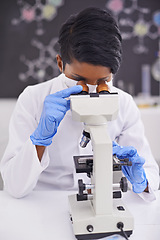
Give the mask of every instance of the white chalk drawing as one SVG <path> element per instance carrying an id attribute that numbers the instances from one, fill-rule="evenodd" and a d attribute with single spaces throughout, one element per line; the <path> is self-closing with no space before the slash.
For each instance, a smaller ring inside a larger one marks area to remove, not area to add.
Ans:
<path id="1" fill-rule="evenodd" d="M 20 14 L 19 18 L 16 18 L 12 19 L 11 23 L 16 26 L 20 24 L 22 22 L 28 23 L 28 24 L 34 21 L 37 22 L 36 34 L 39 35 L 43 35 L 45 31 L 44 27 L 43 26 L 43 21 L 51 21 L 56 17 L 57 13 L 57 9 L 64 4 L 64 0 L 45 0 L 45 2 L 42 0 L 34 0 L 32 5 L 23 0 L 17 0 L 17 3 L 19 7 L 20 13 Z"/>
<path id="2" fill-rule="evenodd" d="M 128 40 L 132 38 L 137 38 L 138 44 L 133 47 L 133 51 L 135 54 L 139 54 L 148 53 L 149 49 L 145 45 L 144 41 L 145 37 L 149 37 L 151 39 L 157 39 L 160 35 L 160 11 L 155 11 L 157 12 L 153 13 L 152 18 L 148 21 L 145 20 L 145 16 L 151 13 L 149 8 L 143 8 L 138 5 L 138 0 L 132 0 L 128 1 L 122 0 L 108 0 L 106 4 L 106 8 L 110 10 L 113 13 L 117 19 L 121 28 L 122 39 L 124 40 Z M 137 20 L 133 21 L 132 16 L 134 12 L 138 13 L 138 17 Z M 126 6 L 126 5 L 129 1 L 130 5 L 131 6 Z M 121 14 L 119 13 L 123 13 L 123 17 L 119 15 Z M 126 28 L 128 30 L 123 30 Z M 146 4 L 147 6 L 147 1 Z"/>
<path id="3" fill-rule="evenodd" d="M 55 57 L 57 53 L 55 47 L 57 43 L 58 38 L 53 38 L 48 45 L 45 46 L 43 43 L 35 39 L 34 38 L 31 42 L 31 44 L 34 48 L 35 46 L 39 52 L 39 54 L 37 58 L 32 60 L 26 59 L 26 57 L 22 55 L 20 58 L 21 61 L 26 65 L 27 69 L 27 71 L 19 74 L 19 79 L 24 82 L 27 82 L 29 79 L 31 77 L 37 80 L 39 83 L 52 78 L 53 76 L 58 75 L 59 72 L 56 61 L 55 62 Z"/>
<path id="4" fill-rule="evenodd" d="M 149 50 L 144 41 L 145 37 L 149 37 L 152 41 L 160 37 L 160 9 L 151 15 L 150 10 L 149 8 L 140 7 L 137 0 L 107 0 L 105 7 L 111 11 L 117 19 L 121 28 L 122 37 L 124 41 L 131 40 L 129 39 L 136 38 L 138 43 L 133 47 L 133 52 L 136 54 L 147 54 Z M 51 39 L 48 45 L 44 45 L 38 38 L 38 40 L 34 38 L 30 41 L 31 47 L 35 47 L 39 53 L 37 58 L 31 60 L 22 55 L 19 60 L 26 66 L 26 72 L 20 73 L 19 76 L 20 81 L 26 82 L 31 78 L 35 79 L 38 82 L 42 82 L 51 78 L 59 73 L 59 71 L 55 59 L 57 52 L 55 47 L 57 43 L 58 37 Z M 24 22 L 27 24 L 29 24 L 35 21 L 37 23 L 37 27 L 35 31 L 37 37 L 45 34 L 45 30 L 43 26 L 43 20 L 48 22 L 54 20 L 57 14 L 57 9 L 64 4 L 64 0 L 34 0 L 32 5 L 23 0 L 16 0 L 20 10 L 20 14 L 19 18 L 12 19 L 12 23 L 15 27 Z M 136 11 L 137 19 L 133 21 L 131 17 Z M 148 21 L 145 20 L 145 16 L 148 16 L 149 13 L 151 16 Z M 129 2 L 129 6 L 127 5 Z"/>

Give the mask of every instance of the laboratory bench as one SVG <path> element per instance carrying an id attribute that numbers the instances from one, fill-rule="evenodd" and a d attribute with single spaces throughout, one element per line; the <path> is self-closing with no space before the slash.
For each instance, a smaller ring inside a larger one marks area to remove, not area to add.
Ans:
<path id="1" fill-rule="evenodd" d="M 68 195 L 73 194 L 73 192 L 67 191 L 34 191 L 24 198 L 18 199 L 12 197 L 7 193 L 3 191 L 0 191 L 0 214 L 1 218 L 0 225 L 0 239 L 5 240 L 56 240 L 75 240 L 70 219 L 68 201 Z M 130 211 L 134 218 L 135 223 L 133 233 L 129 239 L 132 240 L 160 240 L 160 191 L 157 191 L 156 194 L 157 199 L 154 201 L 149 203 L 140 198 L 138 195 L 130 191 L 123 193 L 122 199 L 125 205 Z"/>

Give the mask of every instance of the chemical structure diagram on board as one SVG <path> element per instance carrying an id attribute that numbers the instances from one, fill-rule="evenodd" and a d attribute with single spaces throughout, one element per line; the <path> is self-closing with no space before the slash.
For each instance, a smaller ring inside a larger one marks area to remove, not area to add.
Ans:
<path id="1" fill-rule="evenodd" d="M 148 53 L 149 49 L 145 46 L 144 42 L 144 38 L 147 37 L 154 40 L 160 37 L 160 10 L 157 10 L 154 14 L 153 12 L 152 18 L 149 22 L 145 20 L 145 15 L 150 14 L 150 10 L 151 9 L 138 6 L 138 0 L 133 0 L 127 1 L 128 2 L 130 2 L 130 6 L 128 7 L 127 8 L 126 4 L 126 0 L 108 0 L 106 4 L 106 8 L 110 10 L 115 16 L 118 19 L 119 25 L 121 28 L 121 32 L 123 40 L 129 40 L 129 39 L 137 37 L 138 41 L 138 44 L 133 47 L 133 51 L 135 54 L 139 54 Z M 134 22 L 131 17 L 131 16 L 136 10 L 138 13 L 138 19 Z M 126 27 L 130 29 L 130 31 L 123 31 Z M 123 13 L 123 17 L 120 17 L 120 13 Z"/>
<path id="2" fill-rule="evenodd" d="M 23 0 L 17 0 L 17 4 L 19 8 L 20 12 L 20 14 L 19 18 L 16 18 L 12 19 L 11 23 L 16 26 L 20 24 L 21 22 L 30 23 L 34 21 L 38 22 L 37 23 L 36 35 L 42 35 L 46 32 L 45 31 L 43 27 L 43 21 L 51 21 L 56 17 L 57 13 L 57 9 L 64 4 L 64 0 L 34 0 L 32 5 Z"/>
<path id="3" fill-rule="evenodd" d="M 58 75 L 59 72 L 56 61 L 55 62 L 55 57 L 57 53 L 56 49 L 55 49 L 58 39 L 57 37 L 56 37 L 52 39 L 49 44 L 45 46 L 43 43 L 35 39 L 32 39 L 31 44 L 32 46 L 36 47 L 39 52 L 39 56 L 35 59 L 29 60 L 24 57 L 26 56 L 21 56 L 20 59 L 26 66 L 27 68 L 26 72 L 22 73 L 19 73 L 19 79 L 24 82 L 29 81 L 27 80 L 31 77 L 37 80 L 39 83 L 52 78 L 54 74 L 55 75 Z"/>
<path id="4" fill-rule="evenodd" d="M 145 16 L 149 14 L 151 15 L 149 8 L 143 8 L 138 5 L 138 0 L 107 0 L 105 7 L 111 11 L 115 16 L 118 20 L 121 28 L 122 38 L 126 41 L 136 37 L 137 39 L 137 45 L 133 46 L 133 52 L 136 54 L 141 54 L 148 53 L 149 49 L 145 46 L 144 41 L 145 37 L 149 37 L 151 39 L 157 39 L 160 35 L 160 10 L 158 10 L 151 16 L 149 21 L 145 21 Z M 41 82 L 49 79 L 58 74 L 57 63 L 56 65 L 55 59 L 57 52 L 55 48 L 57 38 L 52 38 L 47 46 L 38 39 L 33 38 L 30 43 L 32 47 L 36 48 L 39 51 L 38 58 L 33 59 L 29 60 L 24 55 L 20 56 L 20 60 L 26 67 L 26 72 L 20 73 L 19 76 L 20 81 L 27 81 L 30 77 L 34 79 L 38 82 Z M 24 22 L 27 24 L 29 24 L 36 20 L 37 24 L 37 27 L 35 31 L 37 37 L 41 36 L 45 34 L 45 30 L 43 26 L 43 21 L 53 21 L 57 14 L 57 9 L 64 4 L 64 0 L 34 0 L 32 5 L 23 0 L 17 0 L 17 4 L 20 10 L 20 17 L 12 19 L 12 23 L 15 27 Z M 134 12 L 138 12 L 138 18 L 134 22 L 131 17 Z M 131 4 L 128 6 L 125 4 L 129 2 Z M 123 13 L 122 18 L 120 13 Z"/>
<path id="5" fill-rule="evenodd" d="M 20 56 L 20 61 L 26 66 L 26 71 L 19 73 L 19 81 L 27 82 L 31 78 L 35 79 L 38 82 L 42 82 L 51 78 L 59 73 L 55 59 L 57 52 L 55 48 L 58 39 L 56 37 L 51 39 L 48 45 L 44 45 L 41 41 L 33 38 L 30 43 L 32 47 L 35 47 L 39 52 L 38 57 L 34 59 L 28 59 L 23 55 Z M 57 13 L 57 9 L 64 4 L 64 0 L 33 0 L 31 6 L 27 1 L 21 0 L 17 0 L 17 4 L 20 11 L 20 14 L 19 18 L 14 18 L 11 22 L 15 27 L 24 22 L 27 24 L 29 24 L 35 21 L 37 23 L 37 27 L 35 33 L 37 37 L 45 34 L 45 30 L 43 26 L 43 21 L 52 21 L 56 17 Z"/>

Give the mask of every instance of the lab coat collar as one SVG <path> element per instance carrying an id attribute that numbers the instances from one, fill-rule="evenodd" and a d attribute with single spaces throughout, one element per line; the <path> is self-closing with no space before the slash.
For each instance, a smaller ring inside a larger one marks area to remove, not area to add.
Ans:
<path id="1" fill-rule="evenodd" d="M 67 87 L 64 81 L 64 76 L 65 76 L 63 73 L 58 76 L 59 77 L 54 78 L 53 77 L 51 90 L 50 94 L 54 94 L 55 92 L 60 91 L 67 88 Z"/>

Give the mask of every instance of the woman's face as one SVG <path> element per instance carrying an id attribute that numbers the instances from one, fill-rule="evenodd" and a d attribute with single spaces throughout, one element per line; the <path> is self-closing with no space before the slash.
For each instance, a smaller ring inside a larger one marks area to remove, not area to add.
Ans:
<path id="1" fill-rule="evenodd" d="M 61 72 L 62 72 L 66 75 L 65 76 L 73 80 L 79 81 L 81 80 L 85 82 L 85 84 L 96 85 L 97 85 L 98 81 L 105 81 L 109 82 L 110 81 L 112 76 L 111 70 L 109 67 L 99 66 L 98 64 L 98 66 L 83 62 L 79 62 L 75 59 L 74 58 L 71 64 L 67 64 L 66 62 L 65 68 L 63 71 L 63 64 L 60 56 L 58 54 L 57 56 L 57 60 L 58 66 Z"/>

